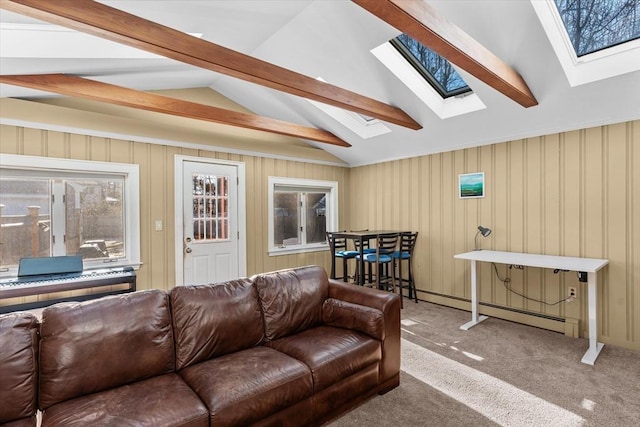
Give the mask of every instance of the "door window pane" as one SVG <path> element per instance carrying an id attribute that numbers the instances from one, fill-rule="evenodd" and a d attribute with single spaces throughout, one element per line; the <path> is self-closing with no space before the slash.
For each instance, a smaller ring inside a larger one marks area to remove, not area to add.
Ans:
<path id="1" fill-rule="evenodd" d="M 206 241 L 219 240 L 229 240 L 229 235 L 228 190 L 229 176 L 220 176 L 200 174 L 194 174 L 192 178 L 193 182 L 192 194 L 193 200 L 193 232 L 194 240 Z"/>

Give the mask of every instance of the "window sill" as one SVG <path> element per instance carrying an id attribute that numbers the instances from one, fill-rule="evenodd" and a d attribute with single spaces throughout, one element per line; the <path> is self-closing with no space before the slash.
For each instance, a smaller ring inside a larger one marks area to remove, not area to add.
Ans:
<path id="1" fill-rule="evenodd" d="M 300 245 L 284 247 L 285 248 L 270 248 L 268 252 L 269 256 L 277 256 L 294 254 L 303 253 L 314 252 L 327 251 L 330 247 L 326 244 L 316 244 L 312 245 L 306 245 L 302 246 Z"/>

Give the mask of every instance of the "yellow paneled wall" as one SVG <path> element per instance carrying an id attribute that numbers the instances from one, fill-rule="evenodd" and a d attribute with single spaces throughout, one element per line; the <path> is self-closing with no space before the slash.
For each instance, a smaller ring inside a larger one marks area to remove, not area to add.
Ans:
<path id="1" fill-rule="evenodd" d="M 244 162 L 246 171 L 247 253 L 247 275 L 296 266 L 315 264 L 329 268 L 330 258 L 327 251 L 271 257 L 267 253 L 268 216 L 267 187 L 267 176 L 308 178 L 338 181 L 339 186 L 340 224 L 345 223 L 348 213 L 346 191 L 349 186 L 349 168 L 302 162 L 179 148 L 170 146 L 144 143 L 4 125 L 0 127 L 0 149 L 2 153 L 138 164 L 140 168 L 141 259 L 143 263 L 137 275 L 138 289 L 154 288 L 168 290 L 175 284 L 174 191 L 174 156 L 178 154 Z M 165 225 L 163 231 L 155 231 L 153 225 L 155 220 L 162 220 Z"/>
<path id="2" fill-rule="evenodd" d="M 609 259 L 610 265 L 599 273 L 598 307 L 599 327 L 598 335 L 603 342 L 640 350 L 640 121 L 623 123 L 413 158 L 351 169 L 349 208 L 351 228 L 408 229 L 420 232 L 415 254 L 415 276 L 420 298 L 470 310 L 470 276 L 468 261 L 454 260 L 454 254 L 473 250 L 476 227 L 481 224 L 494 230 L 490 237 L 481 239 L 481 248 L 499 250 Z M 481 301 L 487 304 L 480 311 L 544 327 L 545 318 L 579 320 L 580 336 L 587 336 L 587 285 L 579 283 L 575 273 L 560 273 L 539 269 L 509 270 L 503 265 L 498 265 L 500 276 L 510 275 L 512 289 L 531 298 L 552 303 L 564 298 L 570 285 L 578 288 L 578 300 L 568 304 L 547 305 L 524 298 L 506 289 L 489 264 L 480 263 Z M 486 197 L 477 199 L 458 199 L 458 174 L 484 171 L 486 182 Z M 516 309 L 496 311 L 494 305 Z M 529 316 L 521 311 L 536 313 L 544 316 Z"/>
<path id="3" fill-rule="evenodd" d="M 267 253 L 267 176 L 277 176 L 335 180 L 339 183 L 340 229 L 408 229 L 421 232 L 416 250 L 415 273 L 420 298 L 469 310 L 470 287 L 468 262 L 453 259 L 453 254 L 472 250 L 477 224 L 493 228 L 493 233 L 481 242 L 483 248 L 610 259 L 610 265 L 599 274 L 599 340 L 640 350 L 640 121 L 628 122 L 349 169 L 302 162 L 214 152 L 4 125 L 0 126 L 0 152 L 7 153 L 140 164 L 141 178 L 141 256 L 144 263 L 138 274 L 139 288 L 171 289 L 174 282 L 174 155 L 180 154 L 246 162 L 247 274 L 317 263 L 328 269 L 330 260 L 327 252 L 269 257 Z M 487 265 L 480 265 L 481 294 L 482 312 L 560 331 L 559 324 L 579 322 L 579 334 L 586 337 L 586 285 L 578 283 L 574 273 L 554 274 L 550 271 L 530 268 L 520 271 L 498 266 L 501 275 L 509 274 L 513 289 L 530 297 L 552 303 L 565 297 L 567 286 L 578 287 L 577 302 L 549 306 L 523 298 L 507 290 Z M 486 198 L 459 200 L 458 174 L 484 171 L 486 178 Z M 154 219 L 164 220 L 164 231 L 156 232 L 152 228 Z M 540 314 L 547 317 L 530 316 L 520 311 Z M 518 311 L 505 311 L 495 307 L 507 307 Z"/>

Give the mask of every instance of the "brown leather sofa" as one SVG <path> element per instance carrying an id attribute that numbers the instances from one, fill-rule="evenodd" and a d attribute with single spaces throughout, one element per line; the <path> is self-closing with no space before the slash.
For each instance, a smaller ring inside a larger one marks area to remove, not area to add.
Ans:
<path id="1" fill-rule="evenodd" d="M 22 355 L 25 359 L 16 371 L 2 359 L 2 395 L 13 387 L 3 377 L 17 381 L 31 362 L 30 377 L 39 376 L 38 389 L 12 398 L 20 411 L 11 411 L 3 402 L 0 411 L 1 422 L 25 419 L 33 425 L 36 401 L 42 413 L 42 425 L 100 425 L 199 426 L 258 425 L 301 426 L 322 424 L 377 393 L 384 393 L 399 385 L 400 353 L 400 302 L 397 295 L 328 280 L 323 268 L 313 266 L 280 271 L 213 285 L 176 287 L 168 293 L 157 290 L 142 291 L 80 303 L 62 303 L 44 309 L 40 325 L 39 357 Z M 25 349 L 28 341 L 15 339 L 15 347 Z M 8 321 L 1 319 L 1 330 Z M 30 317 L 21 322 L 34 322 Z"/>
<path id="2" fill-rule="evenodd" d="M 38 325 L 37 318 L 32 314 L 23 312 L 0 315 L 0 425 L 15 427 L 36 425 L 36 403 L 38 372 Z"/>

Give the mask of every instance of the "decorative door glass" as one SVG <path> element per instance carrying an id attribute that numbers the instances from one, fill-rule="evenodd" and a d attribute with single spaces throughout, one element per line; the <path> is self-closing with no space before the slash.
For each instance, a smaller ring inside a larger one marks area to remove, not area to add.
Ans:
<path id="1" fill-rule="evenodd" d="M 197 174 L 192 174 L 193 185 L 192 189 L 193 205 L 193 236 L 195 241 L 225 241 L 229 240 L 228 192 L 229 176 L 224 176 Z"/>

